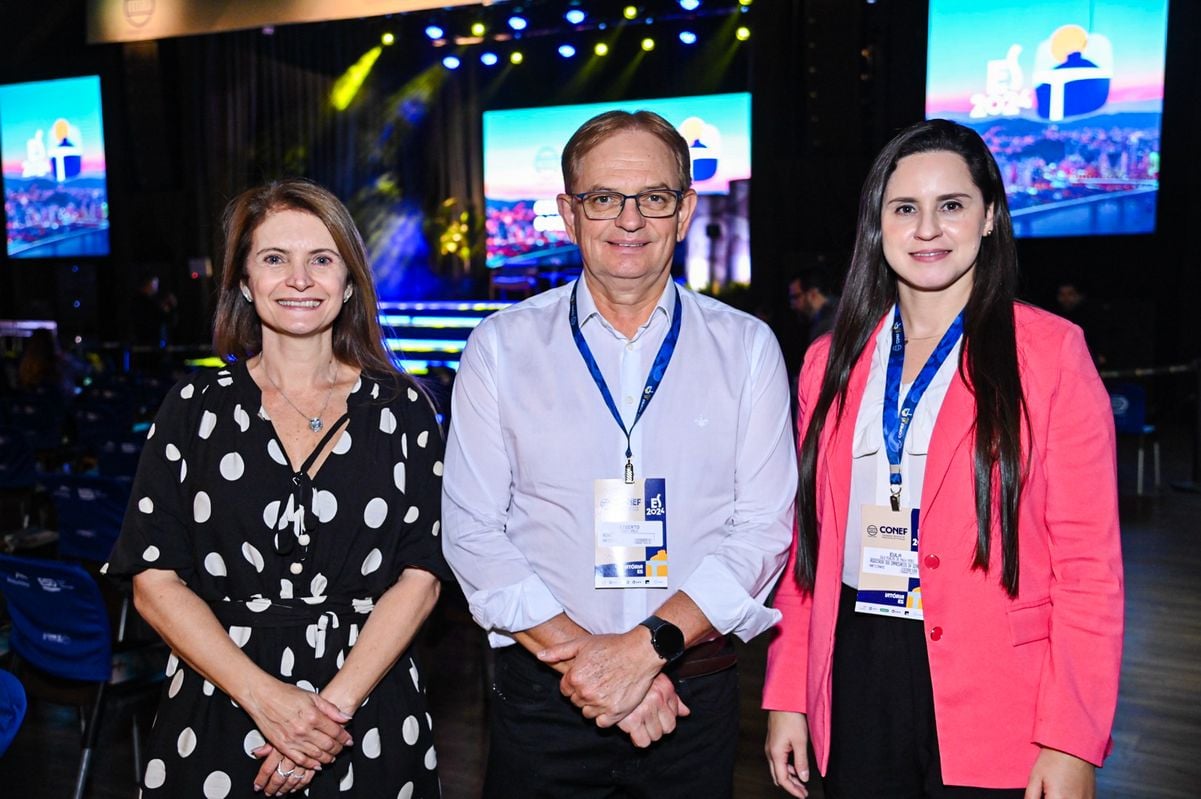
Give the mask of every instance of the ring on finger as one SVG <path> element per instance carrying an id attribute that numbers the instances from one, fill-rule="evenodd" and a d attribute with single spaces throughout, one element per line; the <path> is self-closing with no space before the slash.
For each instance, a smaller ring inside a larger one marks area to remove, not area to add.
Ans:
<path id="1" fill-rule="evenodd" d="M 289 775 L 288 779 L 299 780 L 304 778 L 305 772 L 304 768 L 296 767 L 292 771 Z"/>
<path id="2" fill-rule="evenodd" d="M 276 766 L 276 771 L 278 775 L 285 778 L 291 776 L 296 770 L 296 766 L 293 766 L 293 768 L 286 771 L 281 770 L 280 766 L 281 766 L 283 761 L 281 760 Z"/>

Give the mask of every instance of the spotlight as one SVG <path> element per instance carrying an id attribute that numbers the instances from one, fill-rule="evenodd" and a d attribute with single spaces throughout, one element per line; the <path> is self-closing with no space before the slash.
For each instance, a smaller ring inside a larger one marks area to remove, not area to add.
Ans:
<path id="1" fill-rule="evenodd" d="M 481 22 L 476 22 L 471 25 L 470 30 L 472 36 L 479 38 L 485 35 L 487 30 L 485 24 Z"/>
<path id="2" fill-rule="evenodd" d="M 735 35 L 738 41 L 747 41 L 750 37 L 751 33 L 749 28 L 746 26 L 741 26 L 736 29 Z"/>
<path id="3" fill-rule="evenodd" d="M 585 20 L 586 16 L 585 12 L 577 8 L 574 8 L 566 12 L 565 16 L 565 20 L 572 25 L 579 25 Z"/>
<path id="4" fill-rule="evenodd" d="M 522 63 L 524 59 L 523 53 L 520 51 L 513 51 L 510 56 L 510 62 L 515 65 L 518 65 Z"/>
<path id="5" fill-rule="evenodd" d="M 331 94 L 331 103 L 337 111 L 343 111 L 347 109 L 371 71 L 374 64 L 382 52 L 382 46 L 376 46 L 362 55 L 357 62 L 349 67 L 335 82 Z"/>
<path id="6" fill-rule="evenodd" d="M 622 14 L 626 20 L 634 20 L 638 14 L 638 10 L 636 6 L 628 5 L 624 7 Z"/>
<path id="7" fill-rule="evenodd" d="M 511 29 L 515 31 L 522 31 L 526 29 L 528 25 L 527 21 L 523 16 L 515 15 L 508 18 L 508 24 Z"/>
<path id="8" fill-rule="evenodd" d="M 389 46 L 393 44 L 395 40 L 394 34 L 387 32 L 382 35 L 381 39 L 382 45 Z"/>
<path id="9" fill-rule="evenodd" d="M 641 46 L 642 50 L 649 52 L 655 48 L 655 39 L 649 37 L 642 39 Z"/>
<path id="10" fill-rule="evenodd" d="M 445 33 L 443 28 L 435 24 L 431 24 L 425 28 L 425 35 L 431 40 L 436 40 L 444 38 Z"/>
<path id="11" fill-rule="evenodd" d="M 569 44 L 564 44 L 558 47 L 558 52 L 561 57 L 568 59 L 576 55 L 576 48 Z"/>
<path id="12" fill-rule="evenodd" d="M 686 11 L 695 11 L 700 5 L 700 0 L 679 0 L 679 4 L 682 9 Z"/>
<path id="13" fill-rule="evenodd" d="M 690 45 L 695 44 L 697 40 L 697 36 L 694 32 L 685 30 L 679 33 L 679 38 L 680 42 L 686 45 Z"/>
<path id="14" fill-rule="evenodd" d="M 739 1 L 739 5 L 745 7 L 749 6 L 752 4 L 753 0 L 737 0 Z"/>
<path id="15" fill-rule="evenodd" d="M 442 63 L 445 68 L 449 70 L 453 70 L 458 69 L 461 64 L 460 59 L 456 56 L 450 55 L 442 58 Z"/>
<path id="16" fill-rule="evenodd" d="M 606 56 L 609 51 L 609 46 L 604 42 L 600 42 L 595 45 L 594 50 L 595 55 L 600 56 Z"/>
<path id="17" fill-rule="evenodd" d="M 481 63 L 485 66 L 491 67 L 498 63 L 498 57 L 495 53 L 488 51 L 481 53 L 480 59 Z"/>

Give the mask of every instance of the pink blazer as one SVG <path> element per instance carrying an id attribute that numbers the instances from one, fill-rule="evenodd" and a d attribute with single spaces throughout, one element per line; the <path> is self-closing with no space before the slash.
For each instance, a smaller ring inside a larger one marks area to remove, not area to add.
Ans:
<path id="1" fill-rule="evenodd" d="M 1111 748 L 1110 732 L 1117 696 L 1123 628 L 1123 584 L 1118 521 L 1114 430 L 1110 403 L 1077 327 L 1053 315 L 1025 305 L 1014 306 L 1019 365 L 1029 413 L 1029 427 L 1024 438 L 1029 457 L 1019 511 L 1020 593 L 1011 599 L 1001 586 L 1000 528 L 994 528 L 989 573 L 971 569 L 976 535 L 972 457 L 974 398 L 958 373 L 948 389 L 930 441 L 923 491 L 919 559 L 926 632 L 944 782 L 990 788 L 1024 788 L 1041 744 L 1100 765 Z M 845 416 L 839 425 L 833 410 L 821 439 L 816 478 L 819 551 L 814 594 L 803 597 L 792 577 L 795 547 L 775 601 L 783 616 L 768 653 L 764 709 L 805 712 L 820 771 L 826 772 L 830 748 L 832 662 L 851 475 L 851 441 L 870 366 L 870 344 L 851 371 Z M 831 340 L 827 336 L 814 344 L 806 358 L 798 387 L 802 434 L 819 392 Z"/>

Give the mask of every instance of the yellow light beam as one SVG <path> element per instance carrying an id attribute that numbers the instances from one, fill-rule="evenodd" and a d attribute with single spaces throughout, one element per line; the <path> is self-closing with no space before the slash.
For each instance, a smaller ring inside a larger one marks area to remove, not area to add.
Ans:
<path id="1" fill-rule="evenodd" d="M 331 94 L 331 103 L 336 110 L 343 111 L 347 109 L 351 103 L 369 74 L 374 64 L 382 52 L 382 46 L 377 45 L 368 51 L 354 64 L 350 67 L 335 81 Z"/>

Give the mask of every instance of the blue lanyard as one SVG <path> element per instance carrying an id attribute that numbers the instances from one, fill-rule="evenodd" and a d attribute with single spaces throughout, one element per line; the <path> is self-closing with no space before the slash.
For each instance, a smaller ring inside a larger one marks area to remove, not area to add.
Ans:
<path id="1" fill-rule="evenodd" d="M 613 417 L 621 428 L 627 439 L 626 456 L 627 460 L 624 472 L 625 483 L 630 484 L 634 483 L 634 472 L 630 439 L 631 434 L 657 390 L 674 352 L 679 336 L 682 313 L 680 293 L 677 287 L 672 321 L 668 332 L 656 356 L 645 384 L 633 423 L 627 429 L 596 361 L 583 335 L 579 325 L 576 298 L 578 279 L 570 296 L 569 319 L 574 340 L 589 371 Z"/>
<path id="2" fill-rule="evenodd" d="M 963 329 L 963 311 L 959 313 L 944 334 L 917 376 L 907 394 L 903 404 L 899 402 L 901 379 L 904 361 L 905 339 L 902 319 L 898 305 L 895 310 L 892 328 L 892 342 L 887 366 L 884 405 L 882 418 L 884 442 L 890 469 L 890 500 L 893 511 L 899 510 L 899 499 L 902 485 L 901 464 L 903 446 L 917 405 L 936 374 L 962 335 Z"/>

